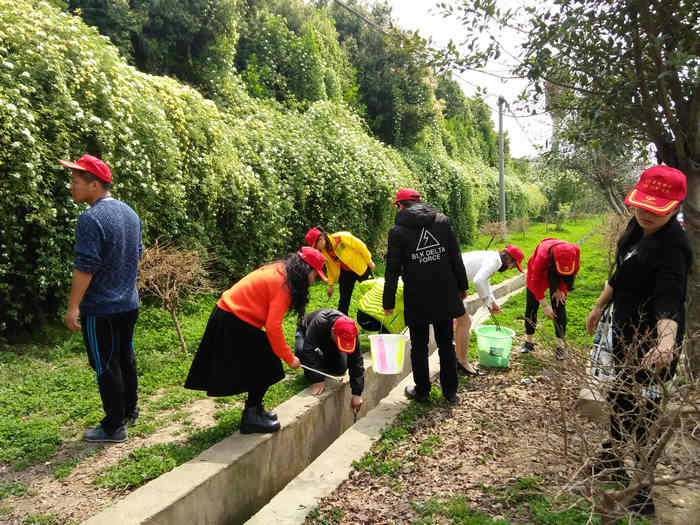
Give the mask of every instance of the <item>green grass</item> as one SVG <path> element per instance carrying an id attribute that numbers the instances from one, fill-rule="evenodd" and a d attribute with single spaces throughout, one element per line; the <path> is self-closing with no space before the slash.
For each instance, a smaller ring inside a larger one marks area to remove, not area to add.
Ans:
<path id="1" fill-rule="evenodd" d="M 55 324 L 38 333 L 31 344 L 0 347 L 0 461 L 20 470 L 42 461 L 50 460 L 65 441 L 76 439 L 85 428 L 98 424 L 103 415 L 94 372 L 90 369 L 81 335 L 70 332 Z M 146 436 L 167 425 L 169 420 L 183 418 L 185 408 L 198 399 L 205 397 L 204 393 L 187 391 L 182 388 L 192 359 L 218 294 L 197 296 L 181 306 L 180 314 L 181 325 L 188 348 L 186 354 L 181 350 L 169 314 L 145 300 L 136 326 L 134 338 L 138 365 L 141 414 L 137 425 L 128 430 L 132 436 Z M 98 476 L 96 484 L 113 487 L 135 487 L 186 461 L 236 430 L 240 422 L 240 405 L 245 396 L 235 396 L 217 401 L 221 410 L 216 425 L 210 429 L 194 430 L 185 425 L 184 443 L 157 446 L 136 450 L 117 465 L 107 469 Z M 597 219 L 587 219 L 565 227 L 562 232 L 544 233 L 544 225 L 533 225 L 523 240 L 518 233 L 506 242 L 518 243 L 526 252 L 543 237 L 550 235 L 577 240 L 594 229 Z M 273 407 L 309 386 L 302 373 L 285 367 L 286 379 L 270 388 L 265 398 L 266 406 Z M 326 284 L 318 283 L 311 288 L 308 310 L 337 306 L 338 290 L 336 285 L 333 298 L 326 298 Z M 86 455 L 79 455 L 54 467 L 54 476 L 63 480 Z M 295 316 L 286 316 L 283 326 L 286 339 L 292 346 L 296 321 Z M 487 240 L 478 236 L 474 244 L 463 249 L 484 249 Z M 349 315 L 356 316 L 359 293 L 354 293 Z M 494 282 L 512 276 L 512 272 L 494 275 Z M 524 304 L 512 312 L 513 320 L 524 311 Z M 360 338 L 362 351 L 368 351 L 368 341 Z M 432 393 L 433 402 L 440 402 L 440 394 Z M 377 275 L 383 274 L 383 265 L 378 264 Z"/>
<path id="2" fill-rule="evenodd" d="M 438 518 L 448 518 L 449 522 L 455 525 L 508 525 L 509 521 L 500 519 L 498 520 L 493 520 L 484 513 L 474 509 L 469 505 L 465 497 L 461 496 L 456 496 L 446 499 L 432 498 L 426 501 L 412 503 L 412 508 L 421 518 L 413 523 L 416 525 L 431 525 L 444 522 L 444 520 L 438 520 Z"/>
<path id="3" fill-rule="evenodd" d="M 28 489 L 27 485 L 23 483 L 19 482 L 0 482 L 0 501 L 8 496 L 20 496 L 27 493 Z"/>
<path id="4" fill-rule="evenodd" d="M 597 233 L 588 238 L 581 246 L 581 268 L 575 282 L 574 290 L 569 293 L 566 304 L 567 318 L 567 342 L 575 346 L 589 346 L 592 340 L 585 327 L 585 321 L 588 314 L 602 290 L 607 277 L 607 256 L 604 241 L 601 234 Z M 498 316 L 499 323 L 503 326 L 510 327 L 518 334 L 524 334 L 524 318 L 526 294 L 524 289 L 512 297 L 502 307 L 503 313 Z M 545 317 L 540 309 L 538 313 L 538 324 L 534 339 L 537 346 L 551 347 L 555 344 L 554 323 Z M 544 364 L 536 356 L 522 356 L 529 375 L 535 375 Z M 472 333 L 470 341 L 471 357 L 476 357 L 476 335 Z M 578 238 L 561 235 L 562 239 L 575 242 Z"/>
<path id="5" fill-rule="evenodd" d="M 334 525 L 339 524 L 343 516 L 343 511 L 336 507 L 332 507 L 331 509 L 323 511 L 317 508 L 313 509 L 306 518 L 305 523 L 311 523 L 314 525 Z"/>
<path id="6" fill-rule="evenodd" d="M 58 519 L 56 515 L 50 514 L 44 514 L 40 515 L 32 515 L 26 518 L 23 522 L 24 525 L 54 525 L 58 524 Z"/>
<path id="7" fill-rule="evenodd" d="M 592 232 L 599 230 L 603 222 L 603 216 L 593 216 L 567 223 L 560 230 L 555 231 L 553 226 L 540 223 L 531 223 L 524 236 L 520 233 L 509 234 L 504 241 L 494 240 L 488 250 L 501 250 L 508 244 L 513 244 L 519 246 L 525 254 L 524 267 L 538 244 L 543 238 L 556 238 L 576 243 L 581 240 Z M 490 238 L 478 233 L 473 243 L 461 247 L 462 252 L 480 250 L 485 250 Z M 491 285 L 496 284 L 511 277 L 516 274 L 518 270 L 512 270 L 505 272 L 497 272 L 491 279 Z M 475 293 L 472 286 L 469 293 Z"/>
<path id="8" fill-rule="evenodd" d="M 526 523 L 532 525 L 600 525 L 600 516 L 591 516 L 589 507 L 585 502 L 577 500 L 570 496 L 556 503 L 541 490 L 542 479 L 535 477 L 518 479 L 506 488 L 484 487 L 484 498 L 491 498 L 502 505 L 501 514 L 506 516 L 501 519 L 493 519 L 483 512 L 472 507 L 464 496 L 458 495 L 447 499 L 435 498 L 412 502 L 412 508 L 421 517 L 413 524 L 430 525 L 448 522 L 454 525 L 509 525 L 519 523 Z M 649 523 L 641 519 L 620 519 L 616 525 L 644 525 Z M 486 500 L 483 504 L 488 505 Z"/>

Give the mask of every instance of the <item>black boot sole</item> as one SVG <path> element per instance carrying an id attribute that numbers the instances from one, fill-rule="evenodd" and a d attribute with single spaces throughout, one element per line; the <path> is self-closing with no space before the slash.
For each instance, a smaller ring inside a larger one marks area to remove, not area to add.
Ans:
<path id="1" fill-rule="evenodd" d="M 279 422 L 277 425 L 269 426 L 264 426 L 252 424 L 253 425 L 240 425 L 240 431 L 242 434 L 265 433 L 274 433 L 280 430 Z"/>

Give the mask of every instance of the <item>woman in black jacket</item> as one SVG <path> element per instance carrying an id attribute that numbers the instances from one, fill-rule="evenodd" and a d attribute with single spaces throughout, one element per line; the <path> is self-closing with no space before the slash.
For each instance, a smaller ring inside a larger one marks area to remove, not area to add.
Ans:
<path id="1" fill-rule="evenodd" d="M 634 208 L 634 215 L 618 242 L 615 272 L 609 280 L 587 319 L 587 330 L 593 333 L 604 309 L 611 301 L 614 305 L 613 324 L 613 352 L 616 368 L 616 378 L 609 395 L 609 401 L 612 409 L 610 433 L 611 439 L 603 444 L 604 449 L 596 472 L 608 468 L 615 478 L 625 482 L 629 481 L 621 456 L 622 445 L 636 439 L 637 463 L 641 463 L 640 451 L 650 450 L 655 453 L 653 442 L 660 437 L 658 431 L 650 432 L 658 416 L 658 402 L 660 398 L 660 383 L 674 377 L 685 329 L 685 307 L 687 276 L 692 262 L 692 254 L 687 236 L 676 218 L 680 203 L 686 195 L 686 177 L 678 170 L 660 164 L 644 171 L 637 185 L 627 196 L 625 202 Z M 628 507 L 631 511 L 643 514 L 653 514 L 655 510 L 646 479 L 635 479 L 641 486 Z"/>

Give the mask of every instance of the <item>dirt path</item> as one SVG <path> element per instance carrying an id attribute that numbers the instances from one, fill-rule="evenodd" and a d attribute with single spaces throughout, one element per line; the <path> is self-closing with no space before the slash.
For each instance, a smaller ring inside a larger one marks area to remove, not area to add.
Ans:
<path id="1" fill-rule="evenodd" d="M 512 523 L 519 523 L 515 504 L 506 498 L 516 479 L 537 476 L 543 480 L 542 485 L 551 489 L 564 485 L 567 480 L 562 468 L 558 468 L 554 450 L 563 450 L 563 433 L 553 438 L 552 425 L 558 425 L 555 415 L 562 409 L 547 370 L 528 381 L 522 382 L 522 366 L 515 354 L 511 360 L 511 368 L 506 372 L 472 379 L 461 394 L 460 404 L 453 408 L 436 404 L 418 423 L 409 439 L 399 442 L 385 460 L 399 462 L 400 466 L 394 475 L 373 477 L 367 471 L 354 469 L 347 480 L 335 491 L 323 500 L 317 511 L 307 517 L 306 524 L 386 524 L 415 523 L 421 519 L 421 505 L 436 499 L 446 500 L 454 496 L 462 496 L 470 507 L 481 511 L 494 519 L 510 519 Z M 700 525 L 700 486 L 693 484 L 676 489 L 660 489 L 655 492 L 658 525 Z M 573 385 L 564 389 L 567 401 L 563 408 L 575 415 L 576 390 Z M 700 443 L 691 439 L 685 446 L 694 446 L 700 454 Z"/>
<path id="2" fill-rule="evenodd" d="M 14 472 L 6 466 L 0 467 L 0 478 L 6 482 L 21 483 L 29 488 L 25 494 L 5 497 L 0 503 L 0 507 L 7 510 L 0 513 L 0 524 L 21 525 L 33 517 L 43 516 L 42 524 L 60 525 L 77 524 L 97 513 L 101 509 L 119 499 L 130 491 L 95 487 L 93 481 L 102 468 L 113 465 L 136 449 L 162 443 L 180 443 L 193 429 L 213 427 L 216 423 L 213 414 L 222 409 L 211 397 L 196 401 L 181 411 L 187 411 L 187 416 L 164 426 L 146 437 L 130 437 L 126 442 L 117 444 L 90 444 L 81 441 L 79 435 L 72 441 L 66 442 L 52 460 L 31 467 L 21 472 Z M 68 476 L 60 481 L 53 473 L 55 466 L 72 461 L 80 461 Z M 168 418 L 169 411 L 158 413 L 158 418 Z"/>

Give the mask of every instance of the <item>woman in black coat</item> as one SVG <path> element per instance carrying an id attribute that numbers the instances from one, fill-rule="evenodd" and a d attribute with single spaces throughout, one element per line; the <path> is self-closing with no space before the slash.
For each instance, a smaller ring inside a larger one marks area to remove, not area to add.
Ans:
<path id="1" fill-rule="evenodd" d="M 685 329 L 685 304 L 688 273 L 692 262 L 692 254 L 687 236 L 676 218 L 680 203 L 686 195 L 686 179 L 683 173 L 670 167 L 659 165 L 646 170 L 635 187 L 627 196 L 625 202 L 634 208 L 634 215 L 617 244 L 616 269 L 587 318 L 587 330 L 593 333 L 604 309 L 610 303 L 614 303 L 613 326 L 613 354 L 616 367 L 616 377 L 609 396 L 611 410 L 610 439 L 603 444 L 604 450 L 595 471 L 606 469 L 619 481 L 630 482 L 621 455 L 624 444 L 636 439 L 637 450 L 658 452 L 650 441 L 658 438 L 657 432 L 650 432 L 658 416 L 658 404 L 661 394 L 660 384 L 674 376 Z M 648 485 L 641 478 L 641 487 L 627 508 L 639 514 L 653 514 L 655 510 Z M 637 452 L 637 464 L 642 459 Z"/>

